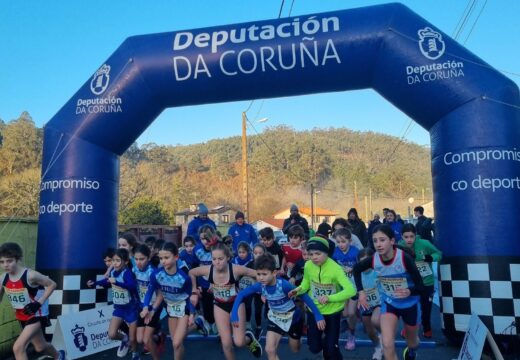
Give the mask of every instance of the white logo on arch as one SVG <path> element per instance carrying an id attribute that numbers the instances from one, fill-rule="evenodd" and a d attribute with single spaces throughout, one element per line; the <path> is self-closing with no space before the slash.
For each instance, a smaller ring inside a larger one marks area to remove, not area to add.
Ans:
<path id="1" fill-rule="evenodd" d="M 419 47 L 423 55 L 427 58 L 431 60 L 436 60 L 441 57 L 444 53 L 445 49 L 445 44 L 440 33 L 435 31 L 429 27 L 425 27 L 425 28 L 418 30 L 419 42 Z"/>
<path id="2" fill-rule="evenodd" d="M 90 83 L 90 87 L 93 94 L 97 95 L 101 95 L 107 88 L 109 84 L 110 80 L 109 74 L 111 67 L 105 64 L 99 68 L 94 75 Z"/>

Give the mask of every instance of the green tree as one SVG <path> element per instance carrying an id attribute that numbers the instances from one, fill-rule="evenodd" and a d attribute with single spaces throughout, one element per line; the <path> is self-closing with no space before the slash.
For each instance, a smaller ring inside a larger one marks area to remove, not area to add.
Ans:
<path id="1" fill-rule="evenodd" d="M 2 144 L 0 150 L 0 172 L 4 174 L 12 174 L 26 169 L 38 167 L 41 162 L 42 136 L 41 130 L 37 129 L 31 117 L 27 112 L 23 112 L 19 118 L 10 122 L 3 127 L 2 132 Z"/>
<path id="2" fill-rule="evenodd" d="M 124 210 L 120 213 L 120 224 L 160 225 L 169 225 L 169 218 L 167 213 L 160 201 L 146 197 L 137 199 Z"/>

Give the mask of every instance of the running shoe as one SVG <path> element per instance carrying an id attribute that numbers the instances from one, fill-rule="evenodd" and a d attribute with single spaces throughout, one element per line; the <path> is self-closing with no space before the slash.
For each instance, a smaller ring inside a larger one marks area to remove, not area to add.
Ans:
<path id="1" fill-rule="evenodd" d="M 160 331 L 157 335 L 157 342 L 156 340 L 157 347 L 157 351 L 160 357 L 165 351 L 166 338 L 166 334 L 164 332 Z"/>
<path id="2" fill-rule="evenodd" d="M 213 334 L 218 336 L 219 335 L 217 325 L 216 327 L 216 323 L 214 323 L 210 325 L 211 329 L 211 331 Z"/>
<path id="3" fill-rule="evenodd" d="M 431 339 L 433 335 L 432 334 L 432 330 L 427 330 L 429 331 L 424 331 L 423 333 L 423 337 L 426 338 L 430 339 L 430 337 Z"/>
<path id="4" fill-rule="evenodd" d="M 261 357 L 263 352 L 262 349 L 261 345 L 254 335 L 252 331 L 250 330 L 246 330 L 245 335 L 251 339 L 251 342 L 248 346 L 248 347 L 250 351 L 253 355 L 254 357 L 259 358 Z"/>
<path id="5" fill-rule="evenodd" d="M 123 333 L 123 338 L 119 347 L 118 346 L 117 355 L 118 357 L 122 358 L 126 356 L 128 352 L 129 348 L 129 339 L 127 334 L 125 333 Z"/>
<path id="6" fill-rule="evenodd" d="M 345 349 L 349 351 L 351 351 L 355 350 L 356 345 L 355 340 L 355 336 L 351 334 L 348 334 L 347 336 L 347 340 L 345 344 Z"/>
<path id="7" fill-rule="evenodd" d="M 140 356 L 139 352 L 133 352 L 132 355 L 132 360 L 140 360 Z"/>
<path id="8" fill-rule="evenodd" d="M 144 345 L 143 348 L 142 354 L 144 355 L 148 355 L 152 352 L 148 349 L 147 345 Z"/>
<path id="9" fill-rule="evenodd" d="M 406 360 L 415 360 L 416 358 L 416 354 L 415 349 L 411 349 L 408 347 L 406 347 L 403 352 L 403 359 Z"/>
<path id="10" fill-rule="evenodd" d="M 383 356 L 383 351 L 381 345 L 380 345 L 376 347 L 372 356 L 372 360 L 382 360 Z"/>
<path id="11" fill-rule="evenodd" d="M 58 356 L 58 360 L 66 360 L 66 354 L 64 350 L 59 350 L 58 352 L 59 358 Z"/>
<path id="12" fill-rule="evenodd" d="M 194 321 L 200 333 L 205 337 L 207 337 L 209 334 L 211 329 L 209 323 L 205 320 L 203 316 L 199 315 L 198 314 Z"/>

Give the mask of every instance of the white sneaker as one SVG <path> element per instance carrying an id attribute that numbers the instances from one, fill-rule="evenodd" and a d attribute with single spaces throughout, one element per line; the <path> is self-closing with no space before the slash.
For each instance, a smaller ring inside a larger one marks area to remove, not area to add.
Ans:
<path id="1" fill-rule="evenodd" d="M 118 357 L 122 358 L 126 356 L 128 352 L 129 348 L 129 339 L 127 334 L 125 333 L 123 333 L 123 338 L 119 347 L 118 346 L 117 355 Z"/>
<path id="2" fill-rule="evenodd" d="M 372 356 L 372 360 L 382 360 L 383 356 L 383 353 L 381 345 L 376 347 Z"/>

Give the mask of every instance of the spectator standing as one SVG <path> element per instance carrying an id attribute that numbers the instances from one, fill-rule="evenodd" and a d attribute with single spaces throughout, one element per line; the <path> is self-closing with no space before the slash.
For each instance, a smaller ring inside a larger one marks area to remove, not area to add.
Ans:
<path id="1" fill-rule="evenodd" d="M 299 212 L 297 205 L 293 204 L 290 208 L 290 217 L 284 220 L 283 229 L 282 228 L 283 233 L 287 235 L 288 233 L 289 228 L 295 225 L 300 225 L 304 230 L 305 236 L 307 240 L 309 237 L 309 228 L 307 220 L 300 215 Z"/>
<path id="2" fill-rule="evenodd" d="M 323 235 L 328 238 L 331 234 L 332 232 L 332 228 L 330 224 L 328 224 L 327 220 L 324 218 L 321 224 L 318 226 L 317 233 Z"/>
<path id="3" fill-rule="evenodd" d="M 372 240 L 372 236 L 374 228 L 378 225 L 380 225 L 383 223 L 380 221 L 380 217 L 379 214 L 375 214 L 373 220 L 369 222 L 368 233 L 367 247 L 369 247 L 373 250 L 375 250 L 373 244 Z"/>
<path id="4" fill-rule="evenodd" d="M 238 244 L 241 242 L 245 242 L 249 245 L 252 250 L 258 242 L 258 234 L 251 224 L 245 222 L 245 217 L 243 212 L 238 211 L 235 216 L 236 221 L 228 230 L 228 234 L 233 238 L 232 247 L 233 253 L 237 254 L 238 248 Z"/>
<path id="5" fill-rule="evenodd" d="M 432 219 L 424 216 L 424 209 L 421 205 L 414 208 L 414 214 L 417 218 L 417 221 L 415 225 L 417 231 L 417 235 L 419 235 L 423 239 L 428 240 L 433 244 L 434 225 Z"/>
<path id="6" fill-rule="evenodd" d="M 199 235 L 199 230 L 202 226 L 207 225 L 211 227 L 216 231 L 216 226 L 215 222 L 208 217 L 208 209 L 204 203 L 198 203 L 198 215 L 192 219 L 188 225 L 187 236 L 191 236 L 196 240 L 198 244 L 202 245 Z"/>
<path id="7" fill-rule="evenodd" d="M 367 229 L 365 223 L 359 218 L 358 213 L 356 208 L 351 208 L 348 213 L 348 218 L 347 220 L 348 224 L 347 228 L 354 234 L 358 237 L 364 247 L 368 246 L 367 245 Z"/>

